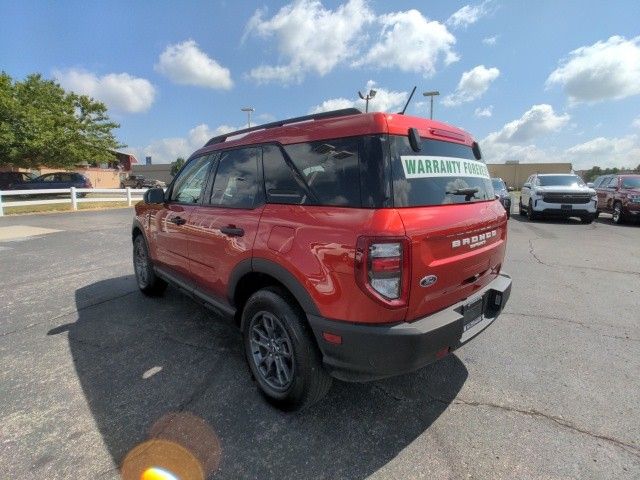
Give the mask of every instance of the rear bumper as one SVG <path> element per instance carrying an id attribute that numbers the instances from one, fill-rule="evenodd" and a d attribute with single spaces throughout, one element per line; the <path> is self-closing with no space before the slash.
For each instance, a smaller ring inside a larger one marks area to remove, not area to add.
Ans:
<path id="1" fill-rule="evenodd" d="M 315 315 L 307 315 L 323 356 L 323 363 L 334 377 L 347 381 L 369 381 L 410 372 L 429 364 L 472 339 L 492 323 L 502 311 L 508 300 L 511 288 L 511 277 L 501 273 L 496 279 L 469 298 L 446 309 L 412 322 L 405 322 L 389 325 L 364 325 L 326 319 Z M 469 301 L 481 297 L 485 300 L 482 320 L 464 332 L 464 307 Z M 323 336 L 324 332 L 341 336 L 342 344 L 329 343 Z"/>

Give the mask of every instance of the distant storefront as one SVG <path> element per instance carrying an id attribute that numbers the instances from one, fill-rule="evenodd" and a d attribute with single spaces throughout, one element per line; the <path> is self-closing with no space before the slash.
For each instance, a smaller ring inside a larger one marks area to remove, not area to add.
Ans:
<path id="1" fill-rule="evenodd" d="M 522 163 L 508 162 L 503 164 L 487 164 L 488 169 L 492 177 L 501 177 L 508 187 L 513 187 L 520 190 L 530 175 L 538 173 L 542 174 L 547 173 L 572 173 L 572 163 Z"/>

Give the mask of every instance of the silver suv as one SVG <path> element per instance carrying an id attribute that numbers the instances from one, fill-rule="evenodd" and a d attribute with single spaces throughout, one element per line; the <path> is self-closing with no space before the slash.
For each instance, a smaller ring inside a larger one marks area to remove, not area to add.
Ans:
<path id="1" fill-rule="evenodd" d="M 587 186 L 581 178 L 574 174 L 534 174 L 529 177 L 522 188 L 519 204 L 520 215 L 527 215 L 530 220 L 545 216 L 552 216 L 565 218 L 574 217 L 579 217 L 583 223 L 592 223 L 595 218 L 597 209 L 597 196 L 595 190 Z"/>

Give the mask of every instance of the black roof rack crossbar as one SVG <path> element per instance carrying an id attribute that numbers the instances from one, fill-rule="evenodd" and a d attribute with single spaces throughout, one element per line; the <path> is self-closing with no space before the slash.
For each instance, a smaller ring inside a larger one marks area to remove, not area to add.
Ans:
<path id="1" fill-rule="evenodd" d="M 264 124 L 231 132 L 211 138 L 204 146 L 208 146 L 226 141 L 226 138 L 261 130 L 279 127 L 289 124 L 313 120 L 315 120 L 359 114 L 363 113 L 358 108 L 346 108 L 345 109 L 323 112 L 319 113 L 282 120 Z"/>

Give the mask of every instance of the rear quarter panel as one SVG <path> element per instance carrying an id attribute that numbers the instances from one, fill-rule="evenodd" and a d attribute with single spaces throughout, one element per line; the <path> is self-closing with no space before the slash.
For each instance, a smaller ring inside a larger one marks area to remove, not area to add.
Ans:
<path id="1" fill-rule="evenodd" d="M 404 235 L 404 227 L 395 209 L 383 209 L 375 210 L 337 207 L 303 206 L 267 204 L 263 212 L 254 246 L 254 258 L 262 258 L 276 263 L 288 270 L 309 293 L 323 317 L 352 322 L 375 323 L 399 322 L 405 318 L 406 308 L 386 308 L 369 297 L 356 285 L 354 273 L 355 246 L 359 235 L 395 236 Z"/>

